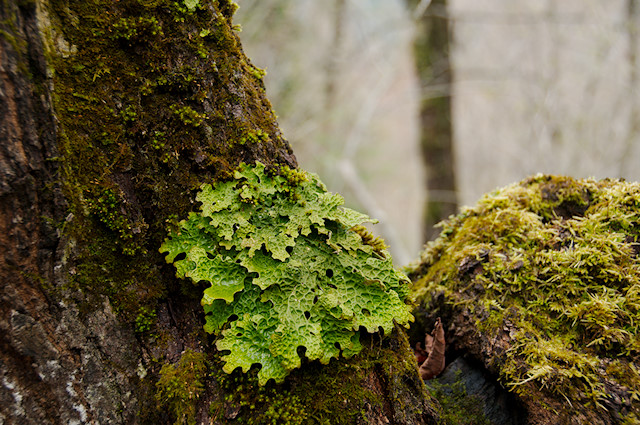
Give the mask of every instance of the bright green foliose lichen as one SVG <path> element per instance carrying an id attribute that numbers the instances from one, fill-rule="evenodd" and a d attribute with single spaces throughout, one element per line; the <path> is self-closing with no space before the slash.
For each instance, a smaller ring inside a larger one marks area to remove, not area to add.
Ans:
<path id="1" fill-rule="evenodd" d="M 328 192 L 317 176 L 285 168 L 279 175 L 267 173 L 263 164 L 257 162 L 255 166 L 242 165 L 235 173 L 233 180 L 212 185 L 204 184 L 197 198 L 202 204 L 201 211 L 192 213 L 165 241 L 159 251 L 168 253 L 166 260 L 174 263 L 179 277 L 211 284 L 204 292 L 202 302 L 206 315 L 205 331 L 222 336 L 215 344 L 219 350 L 230 351 L 223 358 L 226 362 L 224 370 L 229 373 L 239 367 L 245 372 L 255 364 L 262 365 L 258 376 L 261 386 L 270 379 L 280 382 L 294 369 L 301 366 L 300 351 L 309 359 L 326 363 L 340 355 L 350 357 L 360 352 L 359 327 L 373 334 L 381 329 L 390 334 L 395 322 L 406 325 L 412 318 L 405 300 L 408 294 L 407 277 L 394 269 L 391 260 L 379 244 L 366 244 L 373 239 L 356 226 L 372 220 L 365 215 L 342 207 L 343 197 Z"/>

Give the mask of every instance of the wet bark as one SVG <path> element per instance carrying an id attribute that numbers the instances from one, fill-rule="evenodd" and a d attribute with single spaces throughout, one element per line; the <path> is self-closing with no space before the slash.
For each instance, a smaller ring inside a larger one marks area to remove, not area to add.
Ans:
<path id="1" fill-rule="evenodd" d="M 225 395 L 241 391 L 237 387 L 224 388 L 219 361 L 210 339 L 202 330 L 203 319 L 198 295 L 183 289 L 158 251 L 167 226 L 194 208 L 194 195 L 201 182 L 224 178 L 241 162 L 261 161 L 268 166 L 297 166 L 291 149 L 280 133 L 258 73 L 245 56 L 232 29 L 232 2 L 168 2 L 147 0 L 105 1 L 34 1 L 0 2 L 0 327 L 0 424 L 117 423 L 232 423 L 267 411 L 269 400 L 255 400 L 254 408 L 225 401 Z M 311 364 L 298 371 L 283 385 L 272 388 L 276 393 L 305 398 L 315 382 L 333 382 L 333 389 L 315 387 L 317 394 L 340 394 L 342 381 L 360 385 L 359 395 L 338 401 L 349 408 L 351 422 L 414 424 L 435 422 L 437 415 L 418 374 L 402 330 L 348 362 L 333 362 L 331 367 Z M 156 385 L 162 364 L 176 364 L 186 350 L 205 353 L 211 372 L 202 378 L 203 393 L 194 400 L 196 411 L 194 418 L 180 418 L 156 400 Z M 330 419 L 335 399 L 322 399 L 307 420 Z"/>

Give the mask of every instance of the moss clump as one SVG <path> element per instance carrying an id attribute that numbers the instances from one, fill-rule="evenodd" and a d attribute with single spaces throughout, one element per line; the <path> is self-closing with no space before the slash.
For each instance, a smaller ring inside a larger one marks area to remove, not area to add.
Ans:
<path id="1" fill-rule="evenodd" d="M 200 126 L 206 117 L 206 114 L 199 113 L 194 110 L 188 106 L 184 106 L 170 105 L 169 109 L 178 117 L 182 123 L 189 126 L 198 127 Z"/>
<path id="2" fill-rule="evenodd" d="M 124 212 L 124 207 L 120 198 L 112 188 L 99 189 L 94 187 L 85 194 L 86 203 L 91 216 L 99 221 L 101 225 L 113 232 L 116 236 L 115 240 L 122 253 L 129 256 L 134 256 L 147 250 L 143 247 L 133 242 L 136 233 L 140 233 L 146 226 L 145 222 L 137 223 L 131 223 Z"/>
<path id="3" fill-rule="evenodd" d="M 152 36 L 163 35 L 162 29 L 158 21 L 155 17 L 122 17 L 114 25 L 111 36 L 114 40 L 118 40 L 122 39 L 130 41 L 142 38 L 148 36 Z"/>
<path id="4" fill-rule="evenodd" d="M 161 409 L 167 409 L 175 419 L 174 425 L 182 424 L 195 425 L 196 405 L 204 389 L 204 380 L 207 370 L 207 363 L 206 354 L 188 349 L 182 353 L 180 360 L 176 365 L 168 363 L 163 365 L 160 371 L 160 378 L 156 384 L 156 397 Z"/>
<path id="5" fill-rule="evenodd" d="M 269 135 L 260 129 L 259 129 L 254 131 L 247 131 L 243 136 L 238 143 L 242 145 L 247 144 L 254 144 L 264 142 L 269 140 Z"/>
<path id="6" fill-rule="evenodd" d="M 437 380 L 433 380 L 426 382 L 430 392 L 439 403 L 442 408 L 441 413 L 441 418 L 447 425 L 490 425 L 491 423 L 484 415 L 480 398 L 475 395 L 469 395 L 465 386 L 464 382 L 461 378 L 461 371 L 457 370 L 455 378 L 455 381 L 451 383 L 441 383 Z"/>
<path id="7" fill-rule="evenodd" d="M 298 425 L 305 423 L 309 418 L 309 413 L 299 397 L 292 393 L 290 389 L 272 385 L 259 386 L 256 371 L 249 374 L 244 374 L 237 371 L 230 375 L 223 373 L 220 369 L 212 374 L 225 396 L 221 399 L 212 403 L 209 408 L 210 417 L 218 423 L 226 423 L 225 418 L 231 422 L 244 423 L 249 425 L 274 424 L 284 423 Z"/>
<path id="8" fill-rule="evenodd" d="M 446 305 L 452 321 L 464 322 L 476 329 L 478 341 L 494 341 L 485 345 L 493 356 L 484 363 L 496 371 L 507 388 L 525 399 L 567 416 L 582 405 L 594 412 L 618 410 L 622 413 L 640 409 L 638 393 L 640 354 L 640 243 L 640 184 L 614 180 L 595 181 L 549 176 L 537 176 L 486 195 L 478 204 L 443 223 L 441 237 L 428 245 L 422 256 L 422 262 L 413 272 L 416 298 L 426 309 Z"/>
<path id="9" fill-rule="evenodd" d="M 156 311 L 147 306 L 141 307 L 137 316 L 135 320 L 135 332 L 142 334 L 149 332 L 152 328 L 156 317 Z"/>
<path id="10" fill-rule="evenodd" d="M 383 416 L 389 418 L 393 417 L 396 423 L 418 423 L 426 417 L 438 417 L 431 409 L 438 404 L 431 399 L 417 373 L 415 359 L 401 330 L 400 334 L 393 333 L 390 338 L 381 339 L 376 335 L 363 339 L 362 344 L 366 347 L 360 355 L 349 359 L 332 360 L 328 367 L 315 362 L 308 362 L 303 368 L 294 370 L 284 384 L 276 384 L 272 381 L 261 387 L 258 382 L 258 371 L 255 367 L 247 373 L 237 370 L 230 374 L 223 373 L 221 363 L 212 367 L 212 375 L 224 395 L 210 406 L 210 415 L 216 424 L 258 424 L 286 423 L 311 425 L 356 424 L 374 423 L 376 418 Z"/>

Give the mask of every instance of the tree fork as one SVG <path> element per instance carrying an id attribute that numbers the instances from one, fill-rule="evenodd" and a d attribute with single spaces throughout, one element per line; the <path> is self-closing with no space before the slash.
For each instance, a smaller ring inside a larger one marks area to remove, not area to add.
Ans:
<path id="1" fill-rule="evenodd" d="M 194 207 L 194 196 L 200 184 L 226 178 L 239 163 L 260 161 L 272 168 L 298 165 L 288 144 L 281 134 L 264 91 L 261 72 L 243 54 L 231 21 L 235 5 L 225 0 L 172 2 L 156 0 L 26 1 L 0 3 L 0 248 L 4 254 L 0 258 L 0 417 L 7 423 L 143 423 L 198 422 L 233 423 L 241 418 L 267 418 L 274 401 L 315 397 L 315 404 L 299 414 L 308 422 L 432 424 L 438 419 L 434 402 L 427 396 L 402 329 L 383 341 L 371 341 L 368 349 L 356 358 L 327 365 L 307 364 L 285 383 L 260 396 L 251 386 L 251 377 L 221 374 L 215 349 L 202 330 L 203 319 L 197 295 L 184 292 L 158 250 L 168 226 Z M 160 393 L 156 387 L 162 365 L 172 365 L 177 374 L 191 353 L 202 353 L 209 367 L 207 374 L 196 378 L 203 390 L 188 400 L 194 411 L 173 409 L 156 401 Z M 234 378 L 246 383 L 244 392 L 233 386 Z"/>

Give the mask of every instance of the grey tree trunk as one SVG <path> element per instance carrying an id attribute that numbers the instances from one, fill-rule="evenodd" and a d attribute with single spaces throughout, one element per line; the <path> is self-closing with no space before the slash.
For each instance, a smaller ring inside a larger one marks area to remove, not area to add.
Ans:
<path id="1" fill-rule="evenodd" d="M 25 0 L 0 2 L 0 320 L 0 424 L 61 424 L 208 423 L 265 422 L 279 415 L 268 410 L 279 403 L 285 411 L 297 399 L 298 418 L 308 423 L 434 423 L 438 416 L 420 378 L 403 330 L 382 341 L 371 341 L 362 356 L 324 366 L 309 363 L 292 375 L 285 384 L 258 388 L 251 376 L 222 374 L 215 349 L 202 329 L 203 319 L 198 295 L 182 289 L 158 250 L 169 223 L 174 223 L 194 207 L 194 196 L 201 183 L 226 178 L 239 163 L 259 160 L 268 166 L 280 164 L 296 167 L 295 156 L 281 135 L 261 81 L 262 73 L 247 60 L 233 31 L 232 16 L 236 6 L 230 1 L 96 0 Z M 161 370 L 173 386 L 157 384 Z"/>
<path id="2" fill-rule="evenodd" d="M 440 231 L 432 227 L 457 211 L 457 202 L 451 118 L 451 95 L 450 95 L 452 76 L 449 55 L 449 25 L 446 0 L 436 0 L 429 2 L 414 0 L 406 0 L 414 13 L 417 25 L 414 46 L 414 55 L 421 88 L 420 124 L 421 132 L 421 145 L 426 171 L 427 202 L 425 208 L 425 241 L 435 239 Z M 429 4 L 423 11 L 424 4 Z"/>

